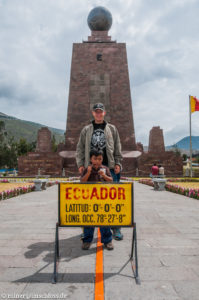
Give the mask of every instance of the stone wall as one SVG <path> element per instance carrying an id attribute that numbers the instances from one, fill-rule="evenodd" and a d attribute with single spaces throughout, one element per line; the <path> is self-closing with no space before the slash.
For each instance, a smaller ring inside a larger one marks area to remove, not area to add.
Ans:
<path id="1" fill-rule="evenodd" d="M 138 158 L 138 162 L 139 176 L 147 176 L 151 173 L 151 169 L 154 163 L 158 165 L 162 165 L 164 167 L 165 171 L 165 175 L 168 177 L 183 176 L 183 165 L 182 158 L 171 151 L 165 151 L 167 152 L 159 153 L 160 154 L 152 153 L 144 153 Z"/>
<path id="2" fill-rule="evenodd" d="M 61 176 L 62 174 L 63 159 L 56 153 L 49 152 L 45 153 L 37 152 L 29 152 L 27 156 L 20 156 L 18 160 L 18 175 L 21 176 L 36 176 L 38 173 L 39 168 L 40 170 L 40 174 L 43 175 L 57 176 Z"/>

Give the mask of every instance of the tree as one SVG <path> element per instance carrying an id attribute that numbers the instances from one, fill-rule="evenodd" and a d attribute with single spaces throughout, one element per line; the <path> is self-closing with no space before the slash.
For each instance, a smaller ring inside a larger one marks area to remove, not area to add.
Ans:
<path id="1" fill-rule="evenodd" d="M 36 141 L 30 143 L 29 144 L 25 138 L 21 138 L 17 144 L 17 154 L 18 156 L 25 155 L 29 152 L 33 152 L 36 148 Z"/>
<path id="2" fill-rule="evenodd" d="M 175 155 L 178 157 L 181 156 L 181 153 L 177 145 L 178 144 L 174 144 L 173 146 Z"/>
<path id="3" fill-rule="evenodd" d="M 17 152 L 18 156 L 25 155 L 28 151 L 28 144 L 25 138 L 21 138 L 18 143 L 17 146 Z"/>
<path id="4" fill-rule="evenodd" d="M 1 158 L 0 167 L 9 168 L 16 168 L 17 166 L 17 143 L 15 142 L 13 137 L 10 137 L 6 143 L 4 142 L 1 148 Z"/>
<path id="5" fill-rule="evenodd" d="M 3 143 L 7 135 L 7 133 L 5 129 L 5 123 L 2 121 L 0 121 L 0 143 Z"/>
<path id="6" fill-rule="evenodd" d="M 7 138 L 7 135 L 4 122 L 0 121 L 0 168 L 17 168 L 17 158 L 22 155 L 26 155 L 29 151 L 30 152 L 34 151 L 36 147 L 36 143 L 35 141 L 30 143 L 27 142 L 25 138 L 21 138 L 17 143 L 14 139 L 14 137 Z"/>
<path id="7" fill-rule="evenodd" d="M 52 141 L 52 151 L 55 152 L 57 151 L 58 145 L 57 145 L 55 136 L 53 134 Z"/>

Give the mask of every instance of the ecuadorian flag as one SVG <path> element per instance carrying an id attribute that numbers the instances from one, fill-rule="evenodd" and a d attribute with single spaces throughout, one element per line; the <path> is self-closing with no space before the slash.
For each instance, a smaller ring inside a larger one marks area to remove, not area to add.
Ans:
<path id="1" fill-rule="evenodd" d="M 196 112 L 194 111 L 199 111 L 199 101 L 196 97 L 190 96 L 190 101 L 191 113 Z"/>

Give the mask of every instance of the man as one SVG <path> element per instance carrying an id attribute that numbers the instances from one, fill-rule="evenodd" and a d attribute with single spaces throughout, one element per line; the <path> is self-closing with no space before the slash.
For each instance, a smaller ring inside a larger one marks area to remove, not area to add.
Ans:
<path id="1" fill-rule="evenodd" d="M 121 149 L 121 145 L 118 131 L 114 125 L 107 123 L 104 119 L 106 113 L 104 105 L 101 103 L 97 103 L 93 105 L 92 114 L 94 118 L 91 124 L 84 127 L 81 132 L 77 146 L 76 153 L 76 160 L 78 168 L 80 175 L 87 168 L 90 162 L 90 156 L 89 154 L 91 150 L 103 150 L 103 160 L 102 164 L 109 167 L 112 176 L 114 181 L 118 182 L 120 177 L 121 165 L 122 158 Z M 118 240 L 122 240 L 123 236 L 121 233 L 120 228 L 113 228 L 113 237 Z"/>

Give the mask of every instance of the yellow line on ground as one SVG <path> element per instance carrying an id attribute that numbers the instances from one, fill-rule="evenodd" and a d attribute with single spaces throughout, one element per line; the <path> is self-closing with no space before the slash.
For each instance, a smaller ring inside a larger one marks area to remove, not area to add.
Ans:
<path id="1" fill-rule="evenodd" d="M 97 240 L 97 244 L 96 261 L 96 268 L 95 285 L 95 300 L 104 300 L 104 288 L 103 271 L 103 246 L 101 242 L 101 240 L 100 229 L 98 228 Z"/>

